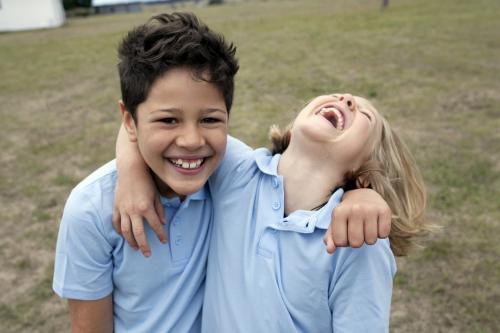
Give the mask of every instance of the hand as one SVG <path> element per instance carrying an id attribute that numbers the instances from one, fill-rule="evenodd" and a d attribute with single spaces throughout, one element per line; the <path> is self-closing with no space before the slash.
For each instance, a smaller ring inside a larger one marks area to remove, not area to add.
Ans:
<path id="1" fill-rule="evenodd" d="M 332 214 L 332 221 L 327 230 L 324 236 L 324 241 L 328 253 L 333 253 L 337 247 L 343 247 L 350 246 L 354 248 L 360 247 L 365 243 L 370 245 L 375 244 L 378 238 L 385 238 L 389 236 L 391 225 L 391 211 L 388 205 L 385 201 L 378 193 L 371 189 L 355 189 L 345 193 L 342 201 L 334 210 Z"/>
<path id="2" fill-rule="evenodd" d="M 160 197 L 149 172 L 145 172 L 139 177 L 118 177 L 115 192 L 115 197 L 112 222 L 115 230 L 125 238 L 130 246 L 136 250 L 139 248 L 145 257 L 149 257 L 151 252 L 144 229 L 144 218 L 148 222 L 162 244 L 167 242 L 167 236 L 163 226 L 166 222 L 165 220 L 163 207 L 160 201 Z"/>

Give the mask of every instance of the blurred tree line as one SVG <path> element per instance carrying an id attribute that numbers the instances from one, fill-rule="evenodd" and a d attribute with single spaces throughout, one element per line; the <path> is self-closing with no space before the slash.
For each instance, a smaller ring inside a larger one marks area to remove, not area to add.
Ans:
<path id="1" fill-rule="evenodd" d="M 72 8 L 79 7 L 91 7 L 92 3 L 92 0 L 63 0 L 63 6 L 65 10 L 74 9 Z"/>

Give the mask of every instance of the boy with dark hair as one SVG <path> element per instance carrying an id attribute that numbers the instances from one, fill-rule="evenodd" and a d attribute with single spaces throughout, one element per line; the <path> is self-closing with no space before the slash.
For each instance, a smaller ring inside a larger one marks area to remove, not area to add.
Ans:
<path id="1" fill-rule="evenodd" d="M 172 221 L 171 242 L 160 249 L 160 241 L 149 242 L 155 254 L 148 260 L 125 244 L 125 240 L 114 231 L 111 221 L 117 174 L 115 160 L 107 163 L 89 176 L 74 188 L 66 204 L 58 236 L 53 287 L 58 295 L 69 299 L 70 314 L 74 332 L 199 332 L 212 213 L 211 197 L 205 184 L 220 162 L 226 147 L 228 114 L 232 103 L 234 79 L 238 66 L 233 45 L 225 42 L 222 36 L 212 31 L 190 13 L 160 14 L 127 34 L 119 48 L 119 70 L 122 93 L 120 104 L 124 125 L 131 140 L 137 142 L 142 156 L 150 168 L 162 196 L 161 202 L 167 218 Z"/>

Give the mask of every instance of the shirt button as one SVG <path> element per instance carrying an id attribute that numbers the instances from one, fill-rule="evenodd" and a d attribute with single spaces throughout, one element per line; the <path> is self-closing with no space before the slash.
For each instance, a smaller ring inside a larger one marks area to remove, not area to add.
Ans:
<path id="1" fill-rule="evenodd" d="M 177 237 L 175 241 L 175 245 L 179 246 L 179 244 L 180 246 L 182 242 L 182 238 L 181 237 Z"/>
<path id="2" fill-rule="evenodd" d="M 279 183 L 277 177 L 274 177 L 272 180 L 272 185 L 274 188 L 278 188 L 279 187 Z"/>
<path id="3" fill-rule="evenodd" d="M 180 221 L 178 219 L 174 219 L 173 221 L 173 225 L 175 226 L 179 225 Z"/>
<path id="4" fill-rule="evenodd" d="M 272 207 L 274 210 L 278 210 L 281 206 L 280 202 L 276 201 L 274 203 L 273 201 Z"/>

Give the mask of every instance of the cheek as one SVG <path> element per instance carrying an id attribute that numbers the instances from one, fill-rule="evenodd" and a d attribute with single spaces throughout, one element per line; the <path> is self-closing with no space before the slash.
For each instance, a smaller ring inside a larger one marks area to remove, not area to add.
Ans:
<path id="1" fill-rule="evenodd" d="M 215 129 L 210 132 L 207 137 L 209 143 L 212 148 L 213 149 L 220 154 L 224 152 L 226 147 L 227 141 L 227 127 L 223 128 L 217 129 Z"/>
<path id="2" fill-rule="evenodd" d="M 142 133 L 147 132 L 147 135 L 143 135 L 139 137 L 139 145 L 144 149 L 155 152 L 163 149 L 171 140 L 168 132 L 164 131 L 159 131 L 149 130 Z"/>

